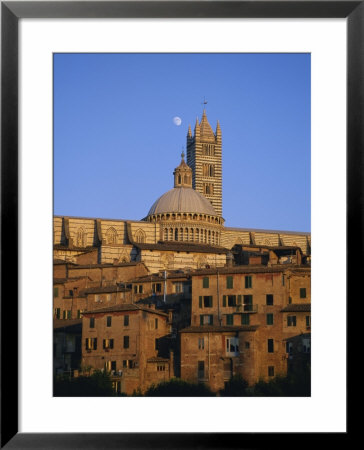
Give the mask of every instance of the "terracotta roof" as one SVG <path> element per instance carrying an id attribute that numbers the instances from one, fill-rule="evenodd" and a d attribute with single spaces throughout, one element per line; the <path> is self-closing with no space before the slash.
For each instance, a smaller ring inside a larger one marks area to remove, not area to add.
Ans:
<path id="1" fill-rule="evenodd" d="M 164 241 L 160 241 L 156 244 L 140 243 L 134 243 L 135 246 L 141 249 L 151 250 L 170 251 L 190 252 L 205 253 L 210 253 L 225 254 L 229 253 L 229 250 L 223 247 L 213 246 L 206 244 L 197 244 L 184 242 Z"/>
<path id="2" fill-rule="evenodd" d="M 54 286 L 56 284 L 63 284 L 69 280 L 66 278 L 54 278 L 53 281 Z"/>
<path id="3" fill-rule="evenodd" d="M 257 325 L 250 325 L 232 326 L 204 325 L 202 326 L 192 326 L 179 330 L 180 333 L 198 333 L 207 332 L 227 332 L 252 331 L 256 331 L 258 327 Z"/>
<path id="4" fill-rule="evenodd" d="M 161 283 L 164 282 L 164 273 L 160 273 L 162 274 L 157 274 L 145 275 L 132 279 L 130 282 L 136 283 L 141 282 L 157 282 Z M 172 272 L 172 273 L 167 270 L 167 280 L 174 279 L 186 279 L 184 280 L 190 279 L 190 272 Z"/>
<path id="5" fill-rule="evenodd" d="M 82 290 L 81 293 L 84 295 L 96 293 L 104 293 L 123 292 L 130 292 L 131 290 L 132 289 L 122 288 L 120 287 L 115 285 L 111 285 L 109 286 L 97 287 L 93 287 Z"/>
<path id="6" fill-rule="evenodd" d="M 135 266 L 139 264 L 145 265 L 144 264 L 143 262 L 128 262 L 126 263 L 120 263 L 114 264 L 110 263 L 98 264 L 92 264 L 76 265 L 78 266 L 74 268 L 76 269 L 103 268 L 121 267 L 128 266 Z"/>
<path id="7" fill-rule="evenodd" d="M 261 265 L 257 266 L 243 265 L 228 267 L 215 268 L 207 269 L 198 269 L 190 272 L 191 276 L 208 275 L 213 275 L 218 273 L 221 274 L 248 273 L 246 274 L 255 273 L 277 273 L 284 272 L 287 270 L 298 272 L 310 272 L 310 267 L 303 265 L 282 264 L 278 265 L 268 267 Z"/>
<path id="8" fill-rule="evenodd" d="M 71 248 L 71 247 L 64 245 L 59 244 L 55 244 L 54 247 L 55 250 L 59 250 L 76 251 L 81 251 L 84 253 L 88 253 L 97 250 L 97 247 L 92 246 L 82 247 L 77 247 L 75 246 Z"/>
<path id="9" fill-rule="evenodd" d="M 138 310 L 150 313 L 161 315 L 168 318 L 168 314 L 162 312 L 158 310 L 150 308 L 142 307 L 138 305 L 128 303 L 130 304 L 119 304 L 108 307 L 103 308 L 84 311 L 83 310 L 83 315 L 93 314 L 98 313 L 117 312 L 126 311 L 133 311 Z"/>
<path id="10" fill-rule="evenodd" d="M 82 326 L 82 319 L 63 319 L 65 320 L 59 319 L 54 319 L 53 322 L 53 328 L 55 329 L 59 329 L 63 328 L 68 327 Z"/>
<path id="11" fill-rule="evenodd" d="M 171 361 L 167 358 L 159 357 L 154 357 L 147 359 L 147 362 L 152 363 L 167 362 Z"/>
<path id="12" fill-rule="evenodd" d="M 288 305 L 281 310 L 281 312 L 310 312 L 311 310 L 311 304 L 309 303 L 305 303 L 303 304 L 292 304 Z"/>

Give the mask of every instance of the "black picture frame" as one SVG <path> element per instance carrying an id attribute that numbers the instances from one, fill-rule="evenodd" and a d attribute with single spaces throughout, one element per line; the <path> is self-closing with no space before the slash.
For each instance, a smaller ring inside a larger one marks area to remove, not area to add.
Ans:
<path id="1" fill-rule="evenodd" d="M 5 345 L 10 333 L 13 344 L 19 332 L 16 320 L 9 321 L 9 317 L 17 319 L 18 311 L 17 297 L 18 285 L 18 151 L 18 23 L 20 18 L 247 18 L 347 18 L 347 181 L 347 302 L 358 291 L 364 263 L 362 258 L 363 212 L 364 191 L 363 187 L 364 101 L 364 1 L 239 1 L 74 1 L 70 2 L 54 1 L 1 1 L 1 8 L 1 324 L 1 448 L 67 449 L 146 448 L 259 448 L 265 446 L 284 442 L 280 434 L 234 433 L 167 433 L 101 433 L 18 433 L 18 354 L 16 346 Z M 313 444 L 308 432 L 293 442 L 300 446 Z M 348 438 L 350 429 L 348 411 L 346 433 L 336 433 L 335 438 L 336 443 Z M 327 435 L 322 434 L 321 439 L 327 446 Z M 320 436 L 316 434 L 315 445 L 319 444 Z"/>

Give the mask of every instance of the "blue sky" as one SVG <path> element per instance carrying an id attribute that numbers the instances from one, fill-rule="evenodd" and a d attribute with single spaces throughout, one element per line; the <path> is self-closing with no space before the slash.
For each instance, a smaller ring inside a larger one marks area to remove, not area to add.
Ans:
<path id="1" fill-rule="evenodd" d="M 206 110 L 208 119 L 214 131 L 219 119 L 222 132 L 223 156 L 223 214 L 225 226 L 300 231 L 310 231 L 310 98 L 310 54 L 54 54 L 54 214 L 61 215 L 139 220 L 146 216 L 150 207 L 159 196 L 173 187 L 173 170 L 180 162 L 181 150 L 185 148 L 188 125 L 194 126 L 197 116 L 201 119 L 204 97 L 207 101 Z M 175 116 L 182 118 L 182 125 L 176 126 L 172 121 Z"/>

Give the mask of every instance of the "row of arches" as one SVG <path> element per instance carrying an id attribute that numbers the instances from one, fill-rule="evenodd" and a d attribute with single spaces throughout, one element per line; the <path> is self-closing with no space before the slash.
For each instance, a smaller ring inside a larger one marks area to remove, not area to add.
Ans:
<path id="1" fill-rule="evenodd" d="M 184 220 L 203 221 L 219 225 L 223 225 L 223 219 L 220 217 L 212 216 L 204 214 L 188 213 L 167 213 L 165 214 L 160 214 L 152 215 L 148 217 L 148 221 L 153 222 L 165 221 L 174 220 Z"/>
<path id="2" fill-rule="evenodd" d="M 199 243 L 204 243 L 212 245 L 220 245 L 220 232 L 211 230 L 197 228 L 179 227 L 170 227 L 163 229 L 163 240 L 166 241 L 192 242 Z"/>

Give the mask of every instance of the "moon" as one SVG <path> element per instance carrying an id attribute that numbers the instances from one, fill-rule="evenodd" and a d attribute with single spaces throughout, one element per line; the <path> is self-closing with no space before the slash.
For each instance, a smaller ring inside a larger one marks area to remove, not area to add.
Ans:
<path id="1" fill-rule="evenodd" d="M 180 126 L 182 122 L 181 118 L 177 116 L 176 115 L 173 119 L 173 123 L 177 126 Z"/>

